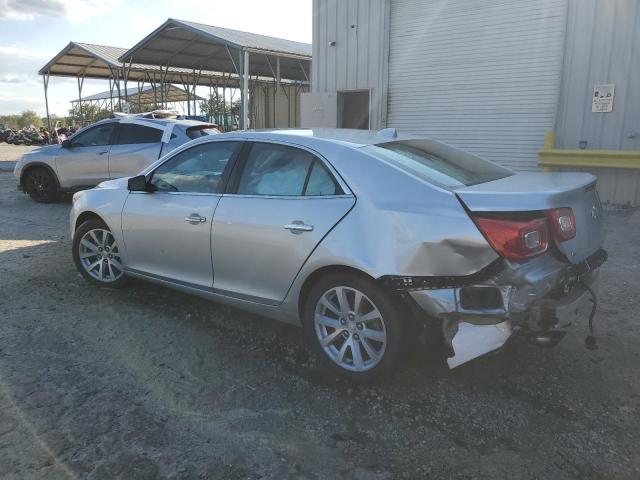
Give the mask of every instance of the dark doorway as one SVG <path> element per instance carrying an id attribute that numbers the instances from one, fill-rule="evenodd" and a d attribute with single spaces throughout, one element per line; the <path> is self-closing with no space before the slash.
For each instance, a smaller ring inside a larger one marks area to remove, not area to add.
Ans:
<path id="1" fill-rule="evenodd" d="M 363 129 L 370 129 L 369 117 L 370 95 L 369 90 L 360 90 L 358 91 L 348 91 L 338 92 L 338 127 L 342 128 Z"/>

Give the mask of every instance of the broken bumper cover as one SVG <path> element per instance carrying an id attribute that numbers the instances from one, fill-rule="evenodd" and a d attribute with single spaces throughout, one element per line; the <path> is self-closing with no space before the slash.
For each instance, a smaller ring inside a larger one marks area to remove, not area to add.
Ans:
<path id="1" fill-rule="evenodd" d="M 604 250 L 600 250 L 578 265 L 568 265 L 548 254 L 520 264 L 500 261 L 469 277 L 461 277 L 430 279 L 426 277 L 401 280 L 402 277 L 393 277 L 391 286 L 406 291 L 417 305 L 428 317 L 438 319 L 441 323 L 445 343 L 449 356 L 447 362 L 451 368 L 502 347 L 515 332 L 539 332 L 550 331 L 572 323 L 581 318 L 587 318 L 591 309 L 590 295 L 585 285 L 597 292 L 599 268 L 608 256 Z M 402 287 L 402 282 L 412 285 Z"/>

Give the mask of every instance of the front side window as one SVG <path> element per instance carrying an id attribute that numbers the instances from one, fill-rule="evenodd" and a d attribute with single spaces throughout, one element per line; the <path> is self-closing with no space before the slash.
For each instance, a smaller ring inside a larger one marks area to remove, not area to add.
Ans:
<path id="1" fill-rule="evenodd" d="M 117 144 L 121 145 L 126 144 L 135 144 L 158 143 L 162 140 L 163 130 L 136 124 L 121 123 L 120 125 Z"/>
<path id="2" fill-rule="evenodd" d="M 100 146 L 109 145 L 114 126 L 113 122 L 93 127 L 85 131 L 78 134 L 78 135 L 71 139 L 71 145 L 76 148 L 79 147 Z"/>
<path id="3" fill-rule="evenodd" d="M 219 193 L 223 173 L 227 164 L 234 154 L 238 146 L 238 142 L 216 142 L 196 146 L 181 152 L 174 156 L 155 170 L 150 181 L 157 191 L 174 192 L 207 193 Z"/>

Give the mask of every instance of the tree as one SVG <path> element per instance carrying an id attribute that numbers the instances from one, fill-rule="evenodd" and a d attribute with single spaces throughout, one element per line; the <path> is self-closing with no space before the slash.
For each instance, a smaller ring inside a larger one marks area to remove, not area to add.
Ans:
<path id="1" fill-rule="evenodd" d="M 0 124 L 2 124 L 6 126 L 7 127 L 14 128 L 14 129 L 18 128 L 18 122 L 19 116 L 17 115 L 0 115 Z"/>
<path id="2" fill-rule="evenodd" d="M 80 114 L 80 109 L 77 103 L 69 111 L 68 122 L 70 126 L 83 126 L 104 119 L 112 117 L 111 111 L 107 109 L 101 109 L 96 105 L 88 103 L 83 103 L 82 108 L 82 117 Z"/>
<path id="3" fill-rule="evenodd" d="M 232 101 L 225 99 L 222 95 L 218 96 L 211 93 L 207 99 L 199 103 L 200 111 L 209 118 L 213 118 L 216 123 L 226 127 L 235 124 L 234 118 L 239 116 L 241 107 L 239 98 Z M 222 116 L 226 112 L 227 116 L 226 121 Z"/>
<path id="4" fill-rule="evenodd" d="M 25 128 L 31 126 L 38 128 L 42 126 L 42 122 L 40 117 L 34 111 L 30 110 L 25 110 L 20 115 L 17 120 L 17 124 L 18 128 Z"/>

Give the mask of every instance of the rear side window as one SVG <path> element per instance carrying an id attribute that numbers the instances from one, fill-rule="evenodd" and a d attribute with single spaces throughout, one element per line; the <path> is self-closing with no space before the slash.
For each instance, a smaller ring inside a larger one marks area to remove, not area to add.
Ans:
<path id="1" fill-rule="evenodd" d="M 478 184 L 495 180 L 513 175 L 511 171 L 498 165 L 457 149 L 441 144 L 419 140 L 407 140 L 367 146 L 362 149 L 369 153 L 439 186 L 453 188 Z"/>
<path id="2" fill-rule="evenodd" d="M 308 172 L 314 158 L 312 154 L 301 149 L 275 144 L 255 143 L 251 149 L 239 182 L 238 194 L 253 195 L 294 196 L 302 196 Z"/>
<path id="3" fill-rule="evenodd" d="M 313 163 L 309 174 L 305 191 L 305 196 L 316 196 L 337 195 L 342 193 L 339 187 L 325 165 L 316 158 Z"/>
<path id="4" fill-rule="evenodd" d="M 119 128 L 119 132 L 117 144 L 121 145 L 126 144 L 135 144 L 160 143 L 164 130 L 141 125 L 121 123 Z"/>

